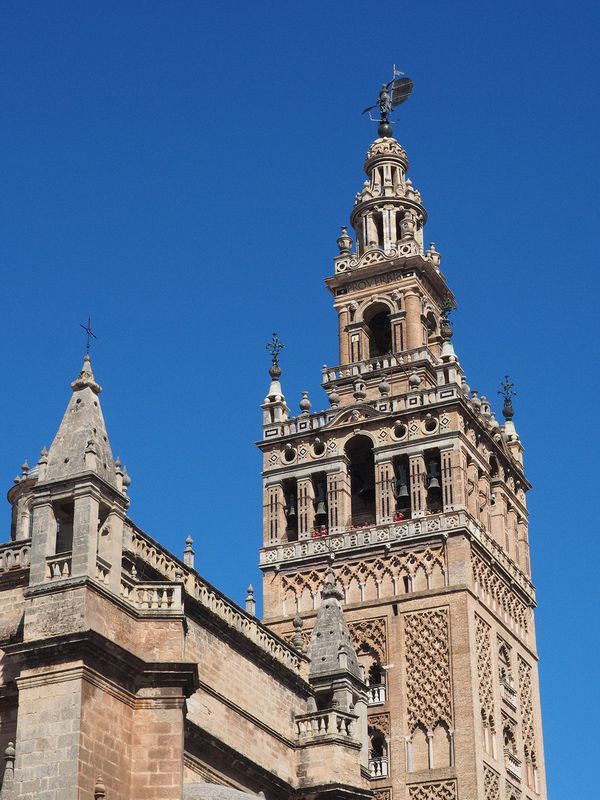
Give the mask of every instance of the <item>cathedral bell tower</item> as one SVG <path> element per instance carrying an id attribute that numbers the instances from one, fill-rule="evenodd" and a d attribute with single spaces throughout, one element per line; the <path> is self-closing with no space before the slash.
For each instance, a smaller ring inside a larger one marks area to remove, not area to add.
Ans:
<path id="1" fill-rule="evenodd" d="M 364 167 L 367 177 L 349 216 L 355 240 L 343 226 L 332 276 L 326 280 L 338 318 L 339 364 L 322 368 L 322 383 L 330 404 L 325 410 L 314 412 L 306 395 L 300 400 L 300 414 L 291 417 L 280 381 L 279 348 L 274 354 L 270 386 L 263 408 L 264 529 L 260 561 L 263 576 L 265 622 L 298 646 L 298 617 L 303 620 L 302 634 L 307 642 L 321 601 L 320 588 L 329 569 L 343 592 L 344 612 L 368 689 L 369 773 L 377 800 L 535 800 L 546 797 L 533 615 L 535 595 L 530 575 L 526 492 L 530 487 L 523 470 L 522 446 L 513 422 L 512 385 L 503 383 L 505 423 L 498 422 L 487 398 L 471 390 L 453 346 L 450 314 L 457 304 L 440 269 L 441 254 L 423 238 L 427 215 L 421 196 L 408 177 L 408 159 L 381 106 L 380 134 L 367 151 Z"/>

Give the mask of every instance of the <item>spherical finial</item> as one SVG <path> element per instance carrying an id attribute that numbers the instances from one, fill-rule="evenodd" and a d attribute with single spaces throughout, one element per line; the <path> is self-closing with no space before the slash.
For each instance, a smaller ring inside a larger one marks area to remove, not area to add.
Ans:
<path id="1" fill-rule="evenodd" d="M 302 394 L 302 398 L 299 403 L 299 406 L 303 414 L 309 414 L 311 407 L 311 403 L 308 397 L 308 392 L 303 390 Z"/>
<path id="2" fill-rule="evenodd" d="M 417 388 L 421 384 L 422 380 L 418 373 L 414 369 L 409 376 L 409 385 L 413 388 Z"/>
<path id="3" fill-rule="evenodd" d="M 383 374 L 381 377 L 381 380 L 379 384 L 378 389 L 382 397 L 386 397 L 391 392 L 391 387 L 387 379 L 387 375 Z"/>
<path id="4" fill-rule="evenodd" d="M 382 120 L 378 126 L 378 136 L 381 138 L 391 138 L 393 133 L 392 126 L 388 120 Z"/>

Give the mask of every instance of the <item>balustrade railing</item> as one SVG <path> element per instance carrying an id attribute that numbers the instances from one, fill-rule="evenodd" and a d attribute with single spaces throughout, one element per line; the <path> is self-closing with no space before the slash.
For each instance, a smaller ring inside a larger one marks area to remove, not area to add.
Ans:
<path id="1" fill-rule="evenodd" d="M 439 363 L 435 359 L 428 347 L 422 347 L 406 352 L 402 355 L 389 354 L 349 364 L 330 367 L 323 367 L 322 372 L 323 384 L 338 380 L 366 374 L 375 371 L 410 364 L 419 361 L 425 360 L 433 364 Z"/>
<path id="2" fill-rule="evenodd" d="M 108 584 L 111 566 L 110 563 L 98 556 L 96 563 L 96 580 L 103 584 Z"/>
<path id="3" fill-rule="evenodd" d="M 31 547 L 30 540 L 22 540 L 15 542 L 10 542 L 0 546 L 0 573 L 5 573 L 12 570 L 28 568 L 30 563 L 30 551 Z"/>
<path id="4" fill-rule="evenodd" d="M 509 681 L 501 679 L 500 683 L 503 699 L 514 709 L 516 709 L 517 703 L 517 690 Z"/>
<path id="5" fill-rule="evenodd" d="M 370 757 L 368 762 L 369 770 L 369 774 L 371 778 L 376 780 L 388 776 L 388 760 L 386 756 L 380 756 L 376 757 Z"/>
<path id="6" fill-rule="evenodd" d="M 47 557 L 46 560 L 46 579 L 53 580 L 64 579 L 70 577 L 72 569 L 72 553 L 70 552 Z"/>
<path id="7" fill-rule="evenodd" d="M 382 684 L 377 685 L 372 685 L 368 686 L 368 705 L 371 706 L 384 704 L 386 699 L 386 687 Z"/>
<path id="8" fill-rule="evenodd" d="M 357 719 L 355 715 L 335 710 L 329 710 L 325 711 L 318 711 L 296 716 L 296 720 L 297 734 L 300 739 L 313 738 L 329 735 L 333 735 L 354 738 L 354 725 Z"/>
<path id="9" fill-rule="evenodd" d="M 505 764 L 507 772 L 515 778 L 520 781 L 522 776 L 522 765 L 521 760 L 514 755 L 510 749 L 505 748 Z"/>
<path id="10" fill-rule="evenodd" d="M 168 611 L 181 613 L 183 609 L 182 594 L 182 588 L 181 584 L 151 582 L 147 583 L 137 583 L 123 575 L 121 583 L 121 596 L 139 611 Z"/>
<path id="11" fill-rule="evenodd" d="M 260 563 L 262 567 L 309 556 L 346 551 L 383 543 L 396 541 L 438 533 L 449 533 L 458 528 L 466 529 L 496 560 L 532 601 L 535 596 L 533 585 L 529 579 L 502 549 L 495 540 L 480 527 L 466 510 L 458 509 L 420 517 L 415 517 L 399 522 L 387 522 L 359 528 L 345 528 L 332 529 L 326 536 L 302 539 L 292 542 L 273 543 L 262 548 L 260 555 Z"/>

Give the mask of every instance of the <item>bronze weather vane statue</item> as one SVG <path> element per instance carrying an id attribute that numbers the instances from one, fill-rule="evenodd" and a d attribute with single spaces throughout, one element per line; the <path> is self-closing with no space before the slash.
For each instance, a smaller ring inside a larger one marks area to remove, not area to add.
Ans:
<path id="1" fill-rule="evenodd" d="M 392 125 L 395 121 L 389 118 L 390 114 L 401 104 L 406 101 L 412 92 L 413 87 L 413 83 L 411 79 L 405 76 L 398 70 L 394 67 L 392 80 L 387 83 L 382 85 L 376 102 L 372 105 L 364 109 L 363 114 L 368 113 L 371 120 L 379 123 L 378 128 L 378 133 L 380 137 L 392 137 Z M 379 119 L 373 117 L 371 113 L 374 109 L 378 109 L 380 114 Z"/>

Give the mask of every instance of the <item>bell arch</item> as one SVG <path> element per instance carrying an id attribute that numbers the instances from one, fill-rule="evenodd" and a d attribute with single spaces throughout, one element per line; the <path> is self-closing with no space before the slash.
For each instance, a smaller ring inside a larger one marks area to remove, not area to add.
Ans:
<path id="1" fill-rule="evenodd" d="M 389 305 L 379 300 L 367 306 L 363 312 L 363 319 L 367 336 L 369 352 L 369 358 L 373 358 L 391 353 L 392 349 L 392 331 Z"/>
<path id="2" fill-rule="evenodd" d="M 376 520 L 375 485 L 375 467 L 373 445 L 372 439 L 362 434 L 358 434 L 350 438 L 345 445 L 345 452 L 349 462 L 349 470 L 351 486 L 351 511 L 352 523 L 355 527 L 366 524 L 374 524 Z"/>

